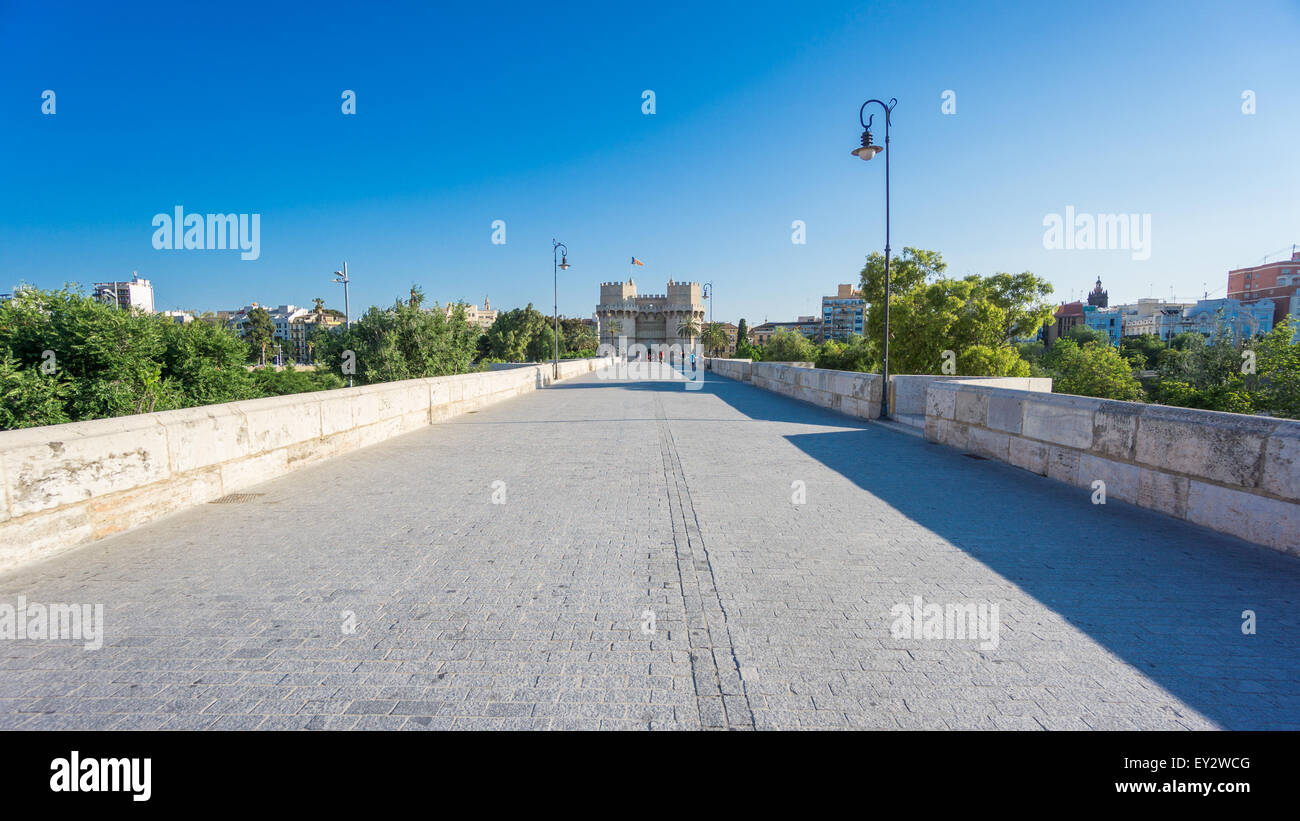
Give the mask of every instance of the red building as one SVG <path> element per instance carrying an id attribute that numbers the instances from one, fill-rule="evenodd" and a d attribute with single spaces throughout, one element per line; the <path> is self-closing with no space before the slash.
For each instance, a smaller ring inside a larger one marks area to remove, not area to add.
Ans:
<path id="1" fill-rule="evenodd" d="M 1084 314 L 1081 300 L 1060 305 L 1054 313 L 1054 321 L 1045 326 L 1043 335 L 1045 343 L 1050 346 L 1058 339 L 1068 335 L 1072 327 L 1084 324 Z M 1100 281 L 1098 281 L 1098 289 L 1100 289 Z"/>
<path id="2" fill-rule="evenodd" d="M 1293 250 L 1290 260 L 1273 262 L 1245 268 L 1230 270 L 1228 277 L 1227 297 L 1251 303 L 1266 299 L 1274 299 L 1274 324 L 1280 323 L 1289 310 L 1290 298 L 1296 296 L 1300 280 L 1300 251 Z"/>

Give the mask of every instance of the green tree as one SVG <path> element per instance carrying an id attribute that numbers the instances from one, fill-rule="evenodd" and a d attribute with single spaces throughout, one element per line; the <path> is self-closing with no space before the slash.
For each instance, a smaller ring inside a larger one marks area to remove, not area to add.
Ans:
<path id="1" fill-rule="evenodd" d="M 266 347 L 271 344 L 274 334 L 274 324 L 265 308 L 259 306 L 251 309 L 248 313 L 244 331 L 244 338 L 248 348 L 248 357 L 250 361 L 264 363 Z"/>
<path id="2" fill-rule="evenodd" d="M 548 328 L 548 319 L 534 308 L 531 303 L 527 307 L 501 312 L 487 332 L 485 345 L 488 356 L 493 359 L 506 362 L 544 361 L 551 359 L 551 350 L 548 346 L 544 353 L 540 353 L 542 343 L 537 341 Z M 551 337 L 549 333 L 543 341 L 549 346 Z"/>
<path id="3" fill-rule="evenodd" d="M 715 322 L 707 323 L 700 334 L 701 345 L 715 357 L 719 351 L 725 351 L 729 343 L 729 338 L 722 324 Z"/>
<path id="4" fill-rule="evenodd" d="M 349 328 L 336 333 L 324 333 L 313 336 L 319 362 L 325 364 L 332 373 L 337 373 L 344 360 L 344 351 L 353 351 L 357 380 L 360 385 L 469 372 L 475 357 L 478 332 L 467 322 L 463 306 L 455 306 L 449 318 L 440 307 L 423 311 L 419 306 L 420 299 L 417 292 L 416 304 L 399 299 L 388 309 L 370 308 Z"/>
<path id="5" fill-rule="evenodd" d="M 947 268 L 940 252 L 906 247 L 901 255 L 890 259 L 890 292 L 895 295 L 913 290 L 929 279 L 940 277 Z M 873 251 L 868 257 L 860 275 L 861 293 L 868 305 L 878 305 L 883 303 L 884 294 L 885 262 L 883 254 Z"/>
<path id="6" fill-rule="evenodd" d="M 1086 325 L 1081 324 L 1073 326 L 1065 336 L 1079 346 L 1082 347 L 1092 343 L 1103 344 L 1109 344 L 1110 337 L 1106 332 L 1099 329 L 1094 329 Z"/>
<path id="7" fill-rule="evenodd" d="M 764 361 L 787 362 L 814 362 L 818 354 L 817 346 L 801 333 L 781 328 L 770 336 L 763 350 Z"/>
<path id="8" fill-rule="evenodd" d="M 21 290 L 14 299 L 0 306 L 0 358 L 6 363 L 2 380 L 7 412 L 0 420 L 7 427 L 85 420 L 252 398 L 260 395 L 243 365 L 245 346 L 231 331 L 206 322 L 175 323 L 166 317 L 105 305 L 67 287 L 59 291 Z M 52 374 L 41 369 L 48 361 Z"/>
<path id="9" fill-rule="evenodd" d="M 1053 311 L 1045 299 L 1051 292 L 1051 284 L 1031 273 L 971 275 L 956 280 L 943 276 L 947 266 L 939 252 L 905 247 L 903 255 L 891 267 L 890 336 L 890 371 L 902 374 L 939 373 L 947 350 L 957 353 L 959 366 L 964 361 L 975 367 L 1015 373 L 1024 372 L 1012 343 L 1034 337 Z M 868 340 L 883 339 L 883 257 L 873 252 L 862 272 L 862 293 L 869 303 L 866 325 Z M 982 349 L 978 353 L 965 353 L 976 346 Z"/>
<path id="10" fill-rule="evenodd" d="M 1031 365 L 1021 358 L 1016 348 L 1006 345 L 993 347 L 986 345 L 973 345 L 963 350 L 957 357 L 957 372 L 964 376 L 1031 377 Z"/>
<path id="11" fill-rule="evenodd" d="M 618 338 L 623 332 L 623 325 L 622 321 L 615 317 L 610 317 L 604 320 L 605 332 L 608 335 L 610 344 L 617 348 L 618 342 Z"/>
<path id="12" fill-rule="evenodd" d="M 1198 333 L 1178 334 L 1171 342 L 1170 349 L 1158 355 L 1158 376 L 1148 391 L 1152 400 L 1162 404 L 1239 413 L 1255 412 L 1258 397 L 1252 393 L 1242 366 L 1242 349 L 1235 343 L 1233 329 L 1220 317 L 1210 340 Z M 1251 379 L 1251 383 L 1258 383 L 1258 379 Z"/>
<path id="13" fill-rule="evenodd" d="M 598 339 L 596 329 L 579 318 L 560 318 L 560 325 L 562 340 L 562 347 L 571 356 L 594 356 L 598 345 Z"/>
<path id="14" fill-rule="evenodd" d="M 689 317 L 677 323 L 677 336 L 687 338 L 688 344 L 692 343 L 695 338 L 700 335 L 701 330 L 700 323 L 693 317 Z"/>
<path id="15" fill-rule="evenodd" d="M 7 348 L 0 351 L 0 430 L 56 424 L 71 421 L 63 407 L 68 383 L 55 374 L 45 374 L 38 368 L 23 368 Z"/>
<path id="16" fill-rule="evenodd" d="M 1091 343 L 1081 347 L 1070 339 L 1058 339 L 1045 356 L 1045 365 L 1053 377 L 1053 392 L 1120 400 L 1140 400 L 1143 396 L 1141 384 L 1134 375 L 1129 363 L 1114 347 L 1104 344 Z"/>
<path id="17" fill-rule="evenodd" d="M 1167 348 L 1164 341 L 1154 334 L 1143 334 L 1139 335 L 1122 337 L 1120 346 L 1121 352 L 1132 361 L 1137 368 L 1144 370 L 1153 370 L 1157 367 L 1159 354 Z"/>
<path id="18" fill-rule="evenodd" d="M 163 325 L 163 349 L 160 353 L 163 379 L 176 385 L 180 392 L 180 406 L 188 407 L 254 398 L 262 395 L 244 367 L 248 349 L 233 332 L 223 327 L 197 322 L 182 324 L 171 322 Z"/>
<path id="19" fill-rule="evenodd" d="M 823 343 L 815 360 L 816 367 L 830 369 L 863 372 L 872 372 L 880 370 L 880 357 L 878 347 L 874 342 L 861 335 L 853 334 L 845 340 L 828 340 Z"/>
<path id="20" fill-rule="evenodd" d="M 261 394 L 265 396 L 276 396 L 341 388 L 345 386 L 343 379 L 335 373 L 325 370 L 308 371 L 295 369 L 291 366 L 277 372 L 274 368 L 261 368 L 254 371 L 252 377 Z"/>
<path id="21" fill-rule="evenodd" d="M 1294 316 L 1287 315 L 1284 320 L 1250 346 L 1256 356 L 1256 404 L 1260 410 L 1279 416 L 1300 419 L 1300 338 L 1296 338 L 1299 323 Z"/>

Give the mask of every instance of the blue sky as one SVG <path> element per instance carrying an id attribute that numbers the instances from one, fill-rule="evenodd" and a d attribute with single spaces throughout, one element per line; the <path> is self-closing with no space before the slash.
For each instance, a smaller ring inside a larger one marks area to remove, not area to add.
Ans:
<path id="1" fill-rule="evenodd" d="M 954 274 L 1030 270 L 1053 281 L 1058 299 L 1074 298 L 1100 274 L 1115 300 L 1223 293 L 1227 271 L 1300 241 L 1300 3 L 1273 0 L 1245 3 L 897 3 L 469 4 L 246 5 L 13 3 L 0 2 L 0 292 L 23 280 L 43 287 L 128 277 L 133 269 L 154 282 L 158 308 L 220 309 L 258 302 L 343 305 L 330 273 L 348 260 L 354 307 L 388 303 L 418 282 L 430 299 L 551 308 L 550 238 L 568 243 L 572 265 L 559 284 L 561 313 L 590 316 L 602 281 L 626 278 L 632 254 L 646 262 L 634 275 L 642 292 L 662 292 L 666 279 L 714 281 L 717 319 L 777 320 L 817 312 L 820 295 L 856 278 L 866 254 L 884 247 L 884 164 L 855 160 L 858 106 L 868 97 L 897 98 L 892 137 L 892 245 L 940 249 Z M 242 262 L 237 251 L 155 250 L 151 219 L 179 205 L 188 211 L 261 214 L 261 258 Z M 1071 206 L 1078 212 L 1151 214 L 1151 258 L 1120 250 L 1047 250 L 1042 220 Z M 357 114 L 340 112 L 345 88 L 357 92 Z M 56 114 L 41 114 L 44 89 L 56 91 Z M 492 245 L 492 221 L 506 222 L 506 244 Z M 806 223 L 807 244 L 791 243 L 793 220 Z M 956 92 L 956 114 L 941 112 L 943 91 Z M 656 113 L 641 113 L 645 89 L 656 92 Z M 1255 92 L 1256 114 L 1242 113 L 1244 90 Z"/>

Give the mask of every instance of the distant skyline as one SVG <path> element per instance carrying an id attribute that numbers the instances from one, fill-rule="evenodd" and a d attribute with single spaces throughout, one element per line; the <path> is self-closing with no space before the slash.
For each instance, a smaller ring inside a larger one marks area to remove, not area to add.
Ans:
<path id="1" fill-rule="evenodd" d="M 1029 1 L 986 7 L 967 3 L 672 4 L 626 10 L 599 3 L 444 8 L 315 6 L 308 11 L 242 3 L 211 9 L 147 3 L 121 7 L 32 2 L 0 4 L 0 157 L 0 289 L 128 279 L 133 270 L 154 283 L 157 309 L 231 310 L 251 302 L 344 305 L 331 273 L 348 261 L 354 315 L 422 286 L 427 299 L 551 310 L 551 238 L 567 243 L 572 268 L 560 277 L 560 312 L 590 317 L 603 281 L 627 279 L 633 255 L 646 263 L 632 273 L 641 291 L 659 293 L 669 279 L 714 282 L 716 320 L 754 323 L 820 313 L 820 297 L 857 278 L 866 256 L 884 246 L 884 162 L 850 157 L 859 140 L 858 108 L 868 97 L 898 98 L 891 131 L 892 246 L 938 249 L 954 275 L 1031 271 L 1054 283 L 1054 302 L 1078 299 L 1100 275 L 1114 305 L 1150 296 L 1187 300 L 1224 295 L 1228 270 L 1279 256 L 1300 240 L 1300 83 L 1300 4 L 1282 0 L 1054 7 Z M 178 207 L 195 214 L 259 215 L 259 252 L 155 249 L 153 219 Z M 1147 251 L 1046 248 L 1046 221 L 1066 215 L 1135 215 L 1130 245 L 1149 228 Z M 345 89 L 356 92 L 355 115 L 341 112 Z M 54 91 L 54 114 L 41 113 L 46 89 Z M 505 244 L 492 243 L 497 219 L 505 223 Z M 654 114 L 643 114 L 645 90 L 654 91 Z M 790 242 L 801 220 L 807 244 Z"/>

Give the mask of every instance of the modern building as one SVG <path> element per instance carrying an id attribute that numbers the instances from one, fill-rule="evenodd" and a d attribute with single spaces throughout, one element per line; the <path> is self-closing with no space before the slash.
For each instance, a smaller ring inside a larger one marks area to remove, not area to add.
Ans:
<path id="1" fill-rule="evenodd" d="M 821 301 L 822 315 L 822 339 L 845 339 L 852 335 L 860 335 L 864 334 L 865 301 L 860 293 L 848 284 L 839 284 L 835 296 L 823 296 Z"/>
<path id="2" fill-rule="evenodd" d="M 1111 346 L 1118 346 L 1121 340 L 1123 324 L 1123 314 L 1116 308 L 1109 308 L 1099 307 L 1091 303 L 1082 307 L 1084 323 L 1091 329 L 1107 333 Z M 1102 300 L 1105 301 L 1105 292 L 1102 292 Z"/>
<path id="3" fill-rule="evenodd" d="M 179 310 L 170 310 L 161 312 L 163 316 L 171 318 L 176 324 L 187 324 L 193 322 L 195 318 L 194 314 L 190 312 Z"/>
<path id="4" fill-rule="evenodd" d="M 1273 324 L 1278 324 L 1288 312 L 1291 298 L 1300 293 L 1300 252 L 1294 246 L 1289 260 L 1282 260 L 1249 267 L 1231 270 L 1228 275 L 1227 298 L 1249 304 L 1264 299 L 1271 300 L 1274 308 Z"/>
<path id="5" fill-rule="evenodd" d="M 620 337 L 626 338 L 628 345 L 688 345 L 689 339 L 678 334 L 679 326 L 692 318 L 702 331 L 705 320 L 705 310 L 700 283 L 668 281 L 666 294 L 638 295 L 634 281 L 630 279 L 625 282 L 606 282 L 600 284 L 600 298 L 596 308 L 600 343 L 618 347 Z M 613 332 L 612 322 L 617 322 L 617 333 Z"/>
<path id="6" fill-rule="evenodd" d="M 150 280 L 140 278 L 136 272 L 132 272 L 132 279 L 128 281 L 119 281 L 95 283 L 93 287 L 93 295 L 95 299 L 106 304 L 112 304 L 124 309 L 137 308 L 147 313 L 154 313 L 154 294 Z"/>

